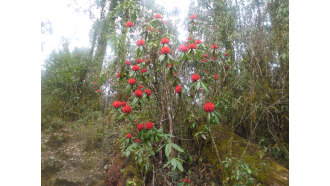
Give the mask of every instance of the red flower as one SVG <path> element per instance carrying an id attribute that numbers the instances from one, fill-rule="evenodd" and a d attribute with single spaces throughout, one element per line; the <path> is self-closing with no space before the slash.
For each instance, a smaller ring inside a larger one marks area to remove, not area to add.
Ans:
<path id="1" fill-rule="evenodd" d="M 153 128 L 153 123 L 151 122 L 146 122 L 145 126 L 146 130 L 147 128 L 148 130 Z"/>
<path id="2" fill-rule="evenodd" d="M 180 93 L 182 91 L 182 87 L 183 86 L 179 85 L 175 88 L 175 92 L 178 93 Z"/>
<path id="3" fill-rule="evenodd" d="M 185 178 L 184 181 L 186 183 L 190 183 L 190 180 L 187 178 Z"/>
<path id="4" fill-rule="evenodd" d="M 133 65 L 132 67 L 132 71 L 139 71 L 139 66 L 137 65 Z"/>
<path id="5" fill-rule="evenodd" d="M 125 105 L 122 109 L 123 112 L 127 114 L 129 114 L 132 110 L 132 109 L 129 105 Z"/>
<path id="6" fill-rule="evenodd" d="M 133 27 L 134 25 L 134 23 L 130 21 L 129 20 L 126 24 L 126 27 Z"/>
<path id="7" fill-rule="evenodd" d="M 96 87 L 91 87 L 94 89 Z"/>
<path id="8" fill-rule="evenodd" d="M 214 104 L 211 102 L 206 102 L 204 106 L 204 110 L 207 112 L 213 112 L 214 110 Z"/>
<path id="9" fill-rule="evenodd" d="M 193 74 L 191 78 L 192 81 L 195 82 L 199 80 L 200 78 L 201 77 L 197 74 Z"/>
<path id="10" fill-rule="evenodd" d="M 214 60 L 214 57 L 211 57 L 211 60 Z"/>
<path id="11" fill-rule="evenodd" d="M 150 27 L 149 26 L 149 31 L 152 32 L 152 28 Z"/>
<path id="12" fill-rule="evenodd" d="M 192 38 L 188 38 L 188 40 L 192 40 Z"/>
<path id="13" fill-rule="evenodd" d="M 200 44 L 203 43 L 199 40 L 196 40 L 195 43 L 196 44 Z"/>
<path id="14" fill-rule="evenodd" d="M 209 71 L 205 70 L 203 71 L 206 73 Z"/>
<path id="15" fill-rule="evenodd" d="M 226 53 L 223 55 L 228 56 L 229 56 L 229 53 Z"/>
<path id="16" fill-rule="evenodd" d="M 100 90 L 95 90 L 98 92 Z"/>
<path id="17" fill-rule="evenodd" d="M 142 85 L 140 85 L 139 88 L 142 89 L 145 87 Z"/>
<path id="18" fill-rule="evenodd" d="M 116 77 L 119 78 L 120 77 L 120 73 L 117 73 Z"/>
<path id="19" fill-rule="evenodd" d="M 157 13 L 157 14 L 154 15 L 154 19 L 158 18 L 162 19 L 162 16 L 161 15 Z"/>
<path id="20" fill-rule="evenodd" d="M 171 51 L 169 47 L 163 47 L 161 50 L 161 54 L 169 54 Z"/>
<path id="21" fill-rule="evenodd" d="M 125 61 L 126 66 L 127 65 L 130 65 L 132 63 L 129 61 Z"/>
<path id="22" fill-rule="evenodd" d="M 194 44 L 190 44 L 188 48 L 191 49 L 197 49 L 197 46 Z"/>
<path id="23" fill-rule="evenodd" d="M 137 46 L 145 45 L 145 41 L 143 40 L 138 40 L 136 44 L 137 44 Z"/>
<path id="24" fill-rule="evenodd" d="M 147 72 L 147 70 L 148 69 L 144 68 L 143 69 L 142 68 L 140 72 L 143 73 Z"/>
<path id="25" fill-rule="evenodd" d="M 202 61 L 206 63 L 208 61 L 206 59 L 202 59 Z"/>
<path id="26" fill-rule="evenodd" d="M 171 64 L 169 64 L 168 63 L 167 68 L 171 67 Z"/>
<path id="27" fill-rule="evenodd" d="M 211 46 L 211 49 L 215 49 L 213 48 L 218 49 L 218 45 L 215 44 Z"/>
<path id="28" fill-rule="evenodd" d="M 172 74 L 175 76 L 176 76 L 179 74 L 177 73 Z"/>
<path id="29" fill-rule="evenodd" d="M 134 93 L 136 97 L 140 97 L 139 98 L 143 96 L 143 93 L 141 89 L 137 89 Z"/>
<path id="30" fill-rule="evenodd" d="M 148 97 L 149 96 L 151 95 L 151 90 L 147 89 L 145 89 L 145 91 Z"/>
<path id="31" fill-rule="evenodd" d="M 190 18 L 191 20 L 196 19 L 196 14 L 194 14 L 190 16 Z"/>
<path id="32" fill-rule="evenodd" d="M 101 91 L 100 91 L 101 93 L 103 92 Z"/>
<path id="33" fill-rule="evenodd" d="M 230 67 L 230 65 L 226 65 L 225 68 L 227 71 Z"/>
<path id="34" fill-rule="evenodd" d="M 115 108 L 118 108 L 123 105 L 120 104 L 123 104 L 119 101 L 114 101 L 113 104 L 114 109 Z"/>
<path id="35" fill-rule="evenodd" d="M 208 58 L 209 57 L 208 54 L 203 54 L 203 55 L 204 58 Z"/>
<path id="36" fill-rule="evenodd" d="M 138 124 L 137 127 L 138 131 L 139 131 L 143 130 L 144 126 L 144 124 L 142 123 Z"/>
<path id="37" fill-rule="evenodd" d="M 139 57 L 136 61 L 138 65 L 139 64 L 142 63 L 142 59 L 140 58 Z"/>
<path id="38" fill-rule="evenodd" d="M 166 20 L 163 20 L 163 23 L 166 24 L 167 23 Z"/>
<path id="39" fill-rule="evenodd" d="M 130 133 L 126 135 L 126 138 L 130 139 L 131 137 L 132 139 L 132 133 L 131 135 Z"/>
<path id="40" fill-rule="evenodd" d="M 139 143 L 141 141 L 139 139 L 135 139 L 134 142 Z"/>
<path id="41" fill-rule="evenodd" d="M 169 40 L 166 38 L 162 38 L 161 40 L 161 44 L 169 44 Z"/>
<path id="42" fill-rule="evenodd" d="M 128 84 L 132 85 L 136 84 L 136 80 L 134 78 L 130 78 L 128 81 Z"/>
<path id="43" fill-rule="evenodd" d="M 213 77 L 217 80 L 219 79 L 218 75 L 214 75 Z"/>
<path id="44" fill-rule="evenodd" d="M 121 106 L 125 106 L 127 103 L 128 102 L 121 102 Z"/>
<path id="45" fill-rule="evenodd" d="M 95 85 L 97 82 L 94 82 Z"/>
<path id="46" fill-rule="evenodd" d="M 178 49 L 180 52 L 187 52 L 188 51 L 188 47 L 185 45 L 180 45 Z"/>

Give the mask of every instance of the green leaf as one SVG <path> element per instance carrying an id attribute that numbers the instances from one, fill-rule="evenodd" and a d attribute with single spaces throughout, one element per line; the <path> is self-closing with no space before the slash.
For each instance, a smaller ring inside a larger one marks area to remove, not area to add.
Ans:
<path id="1" fill-rule="evenodd" d="M 219 120 L 217 116 L 214 116 L 215 120 L 215 122 L 219 125 L 220 124 Z"/>
<path id="2" fill-rule="evenodd" d="M 172 144 L 173 148 L 180 152 L 184 152 L 184 150 L 176 144 L 172 143 L 171 146 Z"/>
<path id="3" fill-rule="evenodd" d="M 201 84 L 204 90 L 205 89 L 208 93 L 209 90 L 205 83 L 201 82 Z"/>
<path id="4" fill-rule="evenodd" d="M 121 114 L 117 119 L 117 120 L 121 120 L 123 118 L 124 114 L 125 113 L 121 113 Z"/>
<path id="5" fill-rule="evenodd" d="M 163 53 L 159 58 L 160 62 L 162 62 L 164 60 L 165 56 Z"/>
<path id="6" fill-rule="evenodd" d="M 172 159 L 167 160 L 169 161 L 162 167 L 165 168 L 166 167 L 171 163 Z"/>
<path id="7" fill-rule="evenodd" d="M 198 81 L 196 87 L 196 89 L 194 90 L 198 91 L 200 87 L 201 83 L 202 82 Z"/>
<path id="8" fill-rule="evenodd" d="M 183 167 L 180 161 L 176 160 L 176 164 L 179 170 L 182 172 L 184 171 Z"/>
<path id="9" fill-rule="evenodd" d="M 173 61 L 174 61 L 174 59 L 172 55 L 168 55 L 169 59 Z"/>
<path id="10" fill-rule="evenodd" d="M 171 149 L 171 144 L 166 144 L 165 149 L 165 154 L 168 158 L 169 157 Z"/>
<path id="11" fill-rule="evenodd" d="M 133 100 L 132 105 L 133 106 L 137 103 L 138 99 L 136 96 Z"/>

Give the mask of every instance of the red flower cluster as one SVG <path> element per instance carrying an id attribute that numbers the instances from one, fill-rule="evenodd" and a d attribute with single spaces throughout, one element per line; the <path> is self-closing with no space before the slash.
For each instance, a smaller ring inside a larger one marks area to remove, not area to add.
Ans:
<path id="1" fill-rule="evenodd" d="M 166 20 L 162 20 L 165 25 L 167 22 Z"/>
<path id="2" fill-rule="evenodd" d="M 171 51 L 169 47 L 163 47 L 161 50 L 161 54 L 169 54 Z"/>
<path id="3" fill-rule="evenodd" d="M 190 180 L 187 178 L 185 178 L 184 181 L 186 183 L 190 183 Z"/>
<path id="4" fill-rule="evenodd" d="M 188 38 L 188 40 L 192 40 L 192 38 Z"/>
<path id="5" fill-rule="evenodd" d="M 134 142 L 139 143 L 141 141 L 139 139 L 135 139 Z"/>
<path id="6" fill-rule="evenodd" d="M 125 61 L 126 66 L 127 65 L 131 65 L 131 62 L 127 60 L 128 61 Z"/>
<path id="7" fill-rule="evenodd" d="M 130 133 L 126 135 L 127 140 L 128 139 L 132 138 L 132 133 L 131 135 Z"/>
<path id="8" fill-rule="evenodd" d="M 225 68 L 227 71 L 230 67 L 230 65 L 226 65 Z"/>
<path id="9" fill-rule="evenodd" d="M 153 124 L 152 122 L 146 122 L 145 127 L 147 130 L 152 129 L 154 125 Z"/>
<path id="10" fill-rule="evenodd" d="M 143 69 L 142 68 L 140 72 L 143 73 L 147 72 L 147 70 L 148 69 L 144 68 Z"/>
<path id="11" fill-rule="evenodd" d="M 132 85 L 136 84 L 136 80 L 134 78 L 130 78 L 128 81 L 128 84 Z"/>
<path id="12" fill-rule="evenodd" d="M 206 63 L 208 61 L 206 59 L 202 59 L 202 61 Z"/>
<path id="13" fill-rule="evenodd" d="M 132 71 L 139 71 L 139 66 L 137 65 L 133 65 L 132 67 Z"/>
<path id="14" fill-rule="evenodd" d="M 197 40 L 196 39 L 195 44 L 201 44 L 202 43 L 201 40 Z"/>
<path id="15" fill-rule="evenodd" d="M 142 63 L 142 59 L 140 58 L 139 57 L 136 61 L 138 65 L 139 64 Z"/>
<path id="16" fill-rule="evenodd" d="M 117 73 L 116 76 L 118 79 L 120 77 L 120 73 Z"/>
<path id="17" fill-rule="evenodd" d="M 157 13 L 157 14 L 154 15 L 154 19 L 158 18 L 162 19 L 162 16 L 161 15 Z"/>
<path id="18" fill-rule="evenodd" d="M 205 70 L 203 71 L 206 73 L 209 71 Z"/>
<path id="19" fill-rule="evenodd" d="M 151 95 L 151 90 L 147 89 L 145 89 L 145 91 L 148 97 L 149 96 Z"/>
<path id="20" fill-rule="evenodd" d="M 192 81 L 195 82 L 199 80 L 200 78 L 201 77 L 197 74 L 193 74 L 191 78 Z"/>
<path id="21" fill-rule="evenodd" d="M 127 103 L 128 102 L 121 102 L 121 106 L 125 106 Z"/>
<path id="22" fill-rule="evenodd" d="M 194 14 L 190 16 L 191 21 L 192 20 L 197 18 L 196 15 L 197 14 Z"/>
<path id="23" fill-rule="evenodd" d="M 204 58 L 208 58 L 209 57 L 208 54 L 203 54 L 203 55 Z"/>
<path id="24" fill-rule="evenodd" d="M 137 44 L 137 46 L 145 45 L 145 41 L 143 40 L 138 40 L 136 44 Z"/>
<path id="25" fill-rule="evenodd" d="M 152 32 L 152 28 L 150 27 L 149 26 L 149 31 Z"/>
<path id="26" fill-rule="evenodd" d="M 211 49 L 215 49 L 213 48 L 218 49 L 218 45 L 215 44 L 211 46 Z"/>
<path id="27" fill-rule="evenodd" d="M 175 92 L 178 93 L 180 93 L 182 91 L 182 87 L 183 86 L 179 85 L 175 88 Z"/>
<path id="28" fill-rule="evenodd" d="M 125 105 L 122 109 L 123 112 L 127 114 L 129 114 L 132 110 L 132 109 L 129 105 Z"/>
<path id="29" fill-rule="evenodd" d="M 139 88 L 142 89 L 145 87 L 142 85 L 140 85 Z"/>
<path id="30" fill-rule="evenodd" d="M 204 110 L 207 112 L 213 112 L 214 110 L 214 104 L 211 102 L 206 102 L 204 106 Z"/>
<path id="31" fill-rule="evenodd" d="M 185 45 L 180 45 L 178 49 L 180 52 L 187 52 L 188 51 L 188 47 Z"/>
<path id="32" fill-rule="evenodd" d="M 130 21 L 129 20 L 126 24 L 126 27 L 133 27 L 134 25 L 134 23 Z"/>
<path id="33" fill-rule="evenodd" d="M 116 108 L 118 108 L 122 106 L 121 104 L 123 104 L 119 101 L 114 101 L 113 103 L 113 107 Z"/>
<path id="34" fill-rule="evenodd" d="M 175 76 L 176 76 L 179 74 L 177 73 L 172 74 Z"/>
<path id="35" fill-rule="evenodd" d="M 144 124 L 142 123 L 138 124 L 137 127 L 138 131 L 139 131 L 143 130 L 144 126 Z"/>
<path id="36" fill-rule="evenodd" d="M 229 56 L 229 53 L 226 53 L 223 55 L 228 56 Z"/>
<path id="37" fill-rule="evenodd" d="M 191 49 L 197 49 L 197 46 L 194 44 L 190 44 L 188 48 Z"/>
<path id="38" fill-rule="evenodd" d="M 213 77 L 217 80 L 219 79 L 218 75 L 214 75 Z"/>
<path id="39" fill-rule="evenodd" d="M 136 97 L 140 98 L 141 97 L 143 96 L 143 93 L 141 89 L 137 89 L 134 93 Z"/>
<path id="40" fill-rule="evenodd" d="M 169 44 L 169 40 L 166 38 L 162 38 L 161 40 L 161 44 Z"/>

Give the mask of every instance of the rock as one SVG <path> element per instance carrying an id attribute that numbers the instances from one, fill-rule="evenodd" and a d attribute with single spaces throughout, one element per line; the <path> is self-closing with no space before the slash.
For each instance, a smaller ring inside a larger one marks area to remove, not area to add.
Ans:
<path id="1" fill-rule="evenodd" d="M 289 171 L 282 165 L 278 163 L 270 157 L 265 158 L 258 156 L 264 152 L 256 145 L 251 143 L 247 149 L 246 147 L 248 142 L 244 139 L 233 133 L 229 128 L 217 126 L 212 128 L 212 133 L 214 137 L 215 142 L 222 162 L 227 157 L 239 159 L 242 157 L 242 160 L 250 165 L 254 168 L 258 170 L 253 176 L 257 184 L 277 186 L 289 185 Z M 203 159 L 210 163 L 216 167 L 216 172 L 220 178 L 220 169 L 225 170 L 224 164 L 222 164 L 218 161 L 218 157 L 212 144 L 210 140 L 204 151 L 203 155 Z M 202 129 L 202 126 L 197 128 Z"/>

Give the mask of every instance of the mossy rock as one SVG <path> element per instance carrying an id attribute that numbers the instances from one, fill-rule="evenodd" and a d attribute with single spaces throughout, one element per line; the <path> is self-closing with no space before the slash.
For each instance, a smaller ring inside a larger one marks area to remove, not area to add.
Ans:
<path id="1" fill-rule="evenodd" d="M 257 170 L 253 175 L 256 183 L 263 185 L 289 185 L 289 172 L 286 168 L 269 157 L 264 157 L 264 152 L 256 145 L 251 143 L 235 134 L 231 129 L 226 127 L 217 126 L 212 128 L 212 133 L 214 137 L 215 143 L 217 147 L 221 161 L 228 157 L 240 159 L 242 158 L 243 161 L 250 165 Z M 202 156 L 204 161 L 212 163 L 216 168 L 216 173 L 221 177 L 220 171 L 225 169 L 224 165 L 220 163 L 216 152 L 210 138 L 208 143 Z M 203 125 L 197 128 L 198 132 L 203 129 Z"/>

